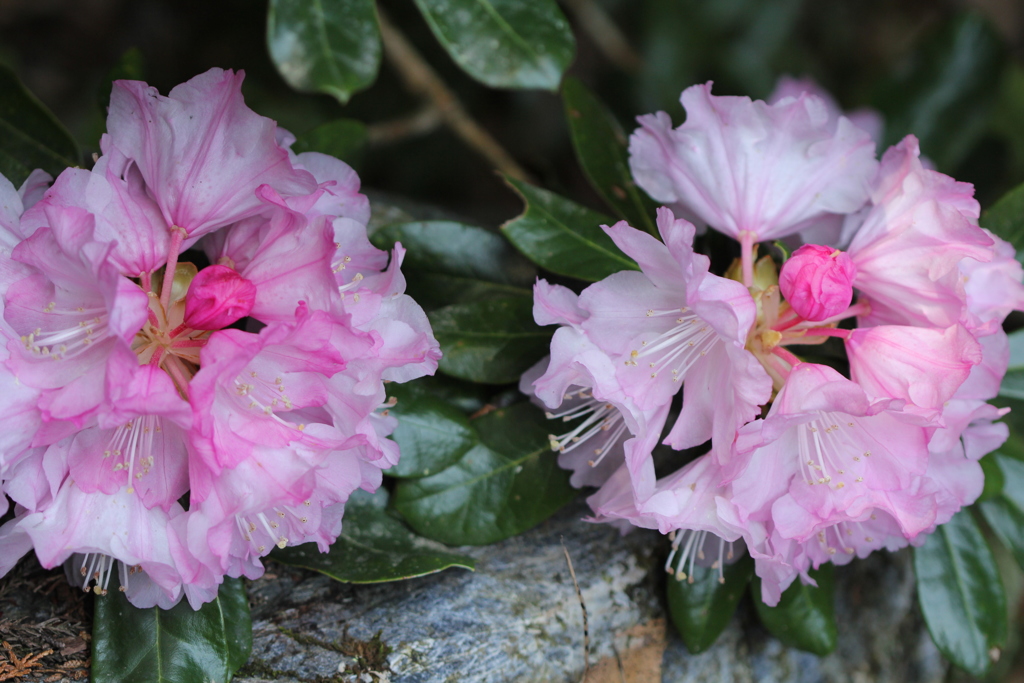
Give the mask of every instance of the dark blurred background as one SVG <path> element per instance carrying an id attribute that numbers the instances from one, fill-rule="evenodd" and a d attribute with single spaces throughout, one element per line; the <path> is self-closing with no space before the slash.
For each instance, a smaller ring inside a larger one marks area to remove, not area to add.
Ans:
<path id="1" fill-rule="evenodd" d="M 976 184 L 980 200 L 987 203 L 1024 178 L 1024 4 L 1010 0 L 574 0 L 563 3 L 578 39 L 577 57 L 570 72 L 595 89 L 630 131 L 636 115 L 664 108 L 680 123 L 679 93 L 689 84 L 714 79 L 716 93 L 767 97 L 780 74 L 814 77 L 847 108 L 871 104 L 885 110 L 897 139 L 911 122 L 922 128 L 923 148 L 945 172 Z M 337 117 L 356 118 L 370 125 L 370 142 L 357 165 L 365 186 L 439 206 L 479 224 L 493 226 L 518 214 L 521 205 L 485 162 L 442 126 L 410 136 L 395 135 L 377 125 L 415 114 L 421 103 L 405 90 L 385 59 L 377 84 L 343 107 L 329 97 L 294 93 L 278 76 L 266 52 L 266 4 L 233 0 L 0 0 L 0 60 L 12 66 L 30 89 L 66 123 L 85 150 L 94 151 L 104 123 L 103 107 L 111 69 L 130 47 L 142 52 L 145 79 L 163 91 L 213 66 L 246 70 L 245 95 L 250 106 L 298 134 Z M 601 206 L 576 165 L 557 94 L 537 91 L 495 91 L 473 82 L 444 54 L 410 0 L 382 0 L 381 5 L 457 93 L 474 117 L 500 141 L 539 183 L 590 205 Z M 938 67 L 943 73 L 926 93 L 919 83 Z M 893 104 L 909 95 L 925 102 Z M 607 49 L 620 39 L 625 43 L 618 51 Z M 602 17 L 614 26 L 601 28 Z"/>

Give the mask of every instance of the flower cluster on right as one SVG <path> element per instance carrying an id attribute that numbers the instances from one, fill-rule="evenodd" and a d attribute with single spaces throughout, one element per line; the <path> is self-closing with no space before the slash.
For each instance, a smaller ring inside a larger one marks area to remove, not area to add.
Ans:
<path id="1" fill-rule="evenodd" d="M 698 562 L 721 567 L 743 542 L 755 562 L 764 601 L 773 606 L 796 577 L 812 584 L 809 568 L 917 543 L 981 494 L 984 478 L 978 461 L 1008 437 L 1001 410 L 991 405 L 1008 364 L 1009 350 L 1002 323 L 1010 311 L 1024 309 L 1024 274 L 1011 246 L 978 225 L 979 209 L 972 187 L 928 168 L 912 135 L 876 158 L 871 117 L 844 117 L 832 101 L 792 85 L 772 103 L 711 95 L 711 83 L 691 87 L 681 95 L 687 121 L 675 129 L 664 112 L 642 117 L 630 143 L 630 163 L 636 182 L 662 204 L 657 222 L 661 240 L 621 222 L 604 230 L 640 266 L 597 282 L 580 293 L 540 280 L 535 289 L 535 319 L 542 325 L 560 325 L 552 340 L 550 357 L 525 375 L 520 386 L 545 406 L 553 423 L 567 423 L 550 438 L 574 484 L 601 487 L 588 499 L 597 520 L 657 529 L 674 540 L 666 568 L 684 581 Z M 723 274 L 712 273 L 710 258 L 694 251 L 694 237 L 709 227 L 737 240 L 739 257 Z M 707 451 L 675 472 L 658 477 L 652 452 L 659 441 L 679 451 L 704 446 Z"/>

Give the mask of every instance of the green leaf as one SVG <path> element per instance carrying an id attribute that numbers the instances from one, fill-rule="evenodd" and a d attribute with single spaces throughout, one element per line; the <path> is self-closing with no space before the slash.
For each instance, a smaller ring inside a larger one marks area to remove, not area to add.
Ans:
<path id="1" fill-rule="evenodd" d="M 443 356 L 439 363 L 439 370 L 451 376 L 479 383 L 502 384 L 518 381 L 520 375 L 548 352 L 548 346 L 552 331 L 540 327 L 534 323 L 532 311 L 533 303 L 530 297 L 509 297 L 452 305 L 431 311 L 428 315 L 435 337 L 440 343 Z"/>
<path id="2" fill-rule="evenodd" d="M 600 226 L 614 224 L 614 220 L 577 204 L 558 195 L 510 178 L 505 179 L 520 195 L 526 204 L 525 213 L 503 225 L 502 230 L 515 247 L 537 265 L 555 273 L 593 282 L 625 269 L 639 269 L 634 261 L 622 253 Z"/>
<path id="3" fill-rule="evenodd" d="M 68 167 L 80 165 L 81 154 L 76 143 L 68 131 L 57 119 L 20 81 L 12 70 L 4 65 L 0 65 L 0 171 L 17 188 L 35 168 L 40 168 L 55 177 Z"/>
<path id="4" fill-rule="evenodd" d="M 327 122 L 298 137 L 292 148 L 297 153 L 312 151 L 326 154 L 342 160 L 352 166 L 358 165 L 361 160 L 367 139 L 367 127 L 363 122 L 353 119 L 342 118 Z"/>
<path id="5" fill-rule="evenodd" d="M 818 587 L 803 584 L 799 578 L 784 592 L 777 607 L 768 607 L 760 598 L 760 580 L 756 578 L 751 585 L 756 609 L 763 625 L 784 644 L 824 656 L 835 649 L 837 642 L 837 629 L 834 612 L 834 584 L 832 564 L 824 564 L 817 570 L 810 570 L 810 575 L 818 583 Z"/>
<path id="6" fill-rule="evenodd" d="M 994 452 L 980 459 L 980 465 L 982 469 L 984 477 L 984 483 L 983 490 L 978 499 L 980 501 L 994 500 L 1002 497 L 1006 483 L 1006 478 L 1000 465 L 999 460 L 1003 459 L 1014 460 L 997 452 Z M 1024 468 L 1024 462 L 1020 464 Z M 1024 485 L 1024 480 L 1020 482 Z"/>
<path id="7" fill-rule="evenodd" d="M 437 39 L 457 64 L 469 75 L 488 86 L 499 88 L 533 88 L 556 90 L 575 52 L 575 41 L 568 22 L 554 0 L 414 0 Z"/>
<path id="8" fill-rule="evenodd" d="M 434 273 L 440 273 L 530 289 L 534 283 L 536 272 L 532 265 L 513 250 L 499 234 L 485 229 L 450 221 L 421 221 L 389 225 L 382 228 L 373 235 L 372 242 L 381 249 L 391 249 L 397 241 L 408 251 L 402 268 Z"/>
<path id="9" fill-rule="evenodd" d="M 994 465 L 1002 485 L 994 495 L 982 500 L 979 507 L 985 519 L 1002 543 L 1010 549 L 1019 565 L 1024 569 L 1024 462 L 1008 457 L 997 452 L 983 457 L 980 463 Z M 986 468 L 986 492 L 989 488 L 990 468 Z"/>
<path id="10" fill-rule="evenodd" d="M 302 92 L 321 92 L 331 95 L 344 105 L 355 92 L 368 88 L 375 80 L 380 66 L 382 50 L 379 25 L 373 0 L 269 0 L 267 42 L 271 58 L 280 74 L 289 85 Z"/>
<path id="11" fill-rule="evenodd" d="M 980 530 L 968 510 L 962 510 L 928 537 L 924 545 L 913 550 L 919 601 L 925 621 L 936 645 L 946 658 L 975 676 L 984 676 L 991 663 L 990 652 L 1004 644 L 1008 629 L 1006 598 L 994 558 Z"/>
<path id="12" fill-rule="evenodd" d="M 964 13 L 944 23 L 915 50 L 913 62 L 896 77 L 889 79 L 879 91 L 875 102 L 886 118 L 886 146 L 897 142 L 910 132 L 920 139 L 922 153 L 932 159 L 940 169 L 951 169 L 964 159 L 985 130 L 996 98 L 1006 51 L 1002 40 L 987 20 L 979 14 Z"/>
<path id="13" fill-rule="evenodd" d="M 411 385 L 388 384 L 388 395 L 397 399 L 397 403 L 389 410 L 398 417 L 398 424 L 391 437 L 401 448 L 401 459 L 397 465 L 387 470 L 386 474 L 397 477 L 419 477 L 438 472 L 455 463 L 465 452 L 478 443 L 477 435 L 466 416 L 456 407 L 437 397 L 415 391 Z"/>
<path id="14" fill-rule="evenodd" d="M 617 215 L 626 220 L 634 227 L 656 234 L 655 216 L 656 204 L 634 183 L 629 166 L 625 134 L 611 113 L 579 80 L 568 76 L 562 86 L 562 99 L 576 155 L 590 183 Z"/>
<path id="15" fill-rule="evenodd" d="M 379 248 L 390 249 L 399 241 L 407 251 L 402 270 L 409 281 L 409 291 L 416 292 L 417 301 L 429 309 L 455 303 L 513 296 L 532 296 L 532 286 L 536 277 L 536 269 L 512 248 L 500 235 L 485 229 L 448 221 L 423 221 L 388 225 L 375 232 L 370 239 Z"/>
<path id="16" fill-rule="evenodd" d="M 451 552 L 445 547 L 413 534 L 406 526 L 386 512 L 389 492 L 381 487 L 374 495 L 358 490 L 351 496 L 345 506 L 345 513 L 341 534 L 327 553 L 321 553 L 315 543 L 310 543 L 273 550 L 270 557 L 279 563 L 314 570 L 341 582 L 366 584 L 401 580 L 436 573 L 451 567 L 458 567 L 475 570 L 475 562 L 472 558 Z"/>
<path id="17" fill-rule="evenodd" d="M 145 80 L 145 61 L 141 51 L 136 47 L 132 47 L 122 54 L 115 65 L 108 73 L 97 90 L 97 101 L 103 115 L 106 116 L 111 94 L 113 82 L 117 80 Z"/>
<path id="18" fill-rule="evenodd" d="M 456 407 L 464 414 L 476 413 L 486 405 L 492 390 L 484 385 L 459 380 L 442 374 L 436 374 L 432 376 L 426 376 L 404 384 L 389 383 L 386 388 L 390 391 L 400 386 L 402 391 L 414 396 L 430 396 L 441 400 Z"/>
<path id="19" fill-rule="evenodd" d="M 1024 370 L 1024 330 L 1018 330 L 1008 335 L 1008 342 L 1010 355 L 1009 358 L 1008 370 Z"/>
<path id="20" fill-rule="evenodd" d="M 569 484 L 569 472 L 560 469 L 548 443 L 548 425 L 543 413 L 527 401 L 489 413 L 473 422 L 483 443 L 468 451 L 455 465 L 435 475 L 423 478 L 400 481 L 395 492 L 395 507 L 416 531 L 430 538 L 453 545 L 492 543 L 526 531 L 546 519 L 575 497 L 576 492 Z"/>
<path id="21" fill-rule="evenodd" d="M 980 225 L 1008 242 L 1019 252 L 1024 248 L 1024 184 L 1020 184 L 1005 194 L 994 204 L 984 211 L 979 220 Z"/>
<path id="22" fill-rule="evenodd" d="M 96 597 L 94 605 L 91 680 L 95 683 L 226 683 L 248 659 L 252 646 L 252 627 L 245 589 L 240 579 L 226 578 L 215 600 L 194 611 L 185 598 L 169 611 L 157 608 L 141 609 L 134 607 L 120 591 L 112 590 L 106 595 Z"/>
<path id="23" fill-rule="evenodd" d="M 729 623 L 741 597 L 752 577 L 754 568 L 753 561 L 745 552 L 742 558 L 731 564 L 725 566 L 722 577 L 725 581 L 720 584 L 718 569 L 707 567 L 694 567 L 692 575 L 683 580 L 678 580 L 670 574 L 667 580 L 668 604 L 672 621 L 690 652 L 696 654 L 708 649 Z"/>

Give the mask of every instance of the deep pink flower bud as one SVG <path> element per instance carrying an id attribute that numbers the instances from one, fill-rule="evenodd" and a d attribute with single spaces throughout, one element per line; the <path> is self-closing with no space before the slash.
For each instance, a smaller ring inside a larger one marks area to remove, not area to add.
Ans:
<path id="1" fill-rule="evenodd" d="M 257 289 L 251 281 L 240 276 L 235 270 L 223 265 L 212 265 L 200 271 L 192 281 L 186 295 L 185 325 L 196 330 L 216 330 L 224 328 L 249 314 L 254 306 Z"/>
<path id="2" fill-rule="evenodd" d="M 779 276 L 779 286 L 783 295 L 797 313 L 806 320 L 821 321 L 841 313 L 850 306 L 853 294 L 852 284 L 857 269 L 846 252 L 820 245 L 804 245 L 792 254 L 790 258 L 784 263 Z"/>

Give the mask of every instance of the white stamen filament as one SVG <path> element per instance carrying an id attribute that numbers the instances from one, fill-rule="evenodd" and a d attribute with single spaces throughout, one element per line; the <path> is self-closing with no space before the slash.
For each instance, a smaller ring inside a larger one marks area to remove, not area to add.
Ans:
<path id="1" fill-rule="evenodd" d="M 713 328 L 700 318 L 683 308 L 670 310 L 647 310 L 646 317 L 676 316 L 676 324 L 671 328 L 650 341 L 644 341 L 641 348 L 632 351 L 626 365 L 635 367 L 640 365 L 639 360 L 655 355 L 660 355 L 653 361 L 648 361 L 647 366 L 653 379 L 662 371 L 671 366 L 673 381 L 681 381 L 693 365 L 706 355 L 719 339 Z"/>
<path id="2" fill-rule="evenodd" d="M 583 389 L 574 394 L 584 400 L 558 413 L 545 413 L 549 419 L 560 419 L 565 422 L 586 417 L 582 422 L 569 431 L 559 435 L 551 434 L 549 440 L 552 450 L 558 452 L 569 452 L 589 441 L 595 436 L 602 433 L 610 433 L 600 446 L 594 448 L 594 454 L 599 457 L 589 463 L 595 467 L 619 441 L 627 431 L 627 426 L 620 412 L 613 404 L 595 399 Z M 573 393 L 566 397 L 572 399 Z"/>
<path id="3" fill-rule="evenodd" d="M 707 539 L 709 532 L 702 530 L 681 529 L 669 534 L 669 538 L 672 542 L 671 550 L 664 566 L 667 573 L 672 574 L 677 581 L 687 581 L 691 584 L 695 582 L 694 573 L 696 559 L 704 560 L 703 548 Z M 718 581 L 721 585 L 724 581 L 724 572 L 725 560 L 733 559 L 733 544 L 718 537 L 718 560 L 712 563 L 711 568 L 718 570 Z M 728 554 L 724 551 L 728 544 Z M 679 550 L 682 545 L 682 551 Z"/>
<path id="4" fill-rule="evenodd" d="M 31 333 L 22 336 L 21 340 L 27 349 L 34 354 L 51 357 L 55 360 L 61 360 L 78 355 L 96 343 L 109 337 L 109 329 L 105 310 L 103 315 L 81 320 L 72 327 L 45 332 L 38 328 Z M 65 312 L 52 311 L 46 311 L 51 314 L 65 314 Z M 81 315 L 77 312 L 68 312 L 69 315 L 73 313 Z"/>

